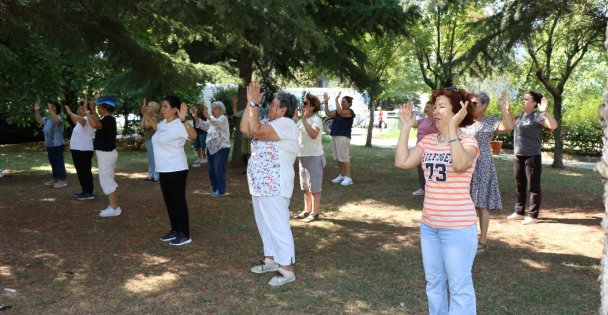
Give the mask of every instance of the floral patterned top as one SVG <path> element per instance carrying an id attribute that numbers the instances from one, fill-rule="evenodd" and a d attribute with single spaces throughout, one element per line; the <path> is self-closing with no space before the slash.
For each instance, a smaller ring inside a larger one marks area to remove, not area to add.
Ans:
<path id="1" fill-rule="evenodd" d="M 274 128 L 280 139 L 281 140 L 275 141 L 253 139 L 251 145 L 251 156 L 248 161 L 247 176 L 251 196 L 281 196 L 287 198 L 291 198 L 293 191 L 295 173 L 293 166 L 297 155 L 299 151 L 299 145 L 298 141 L 299 131 L 295 123 L 292 119 L 283 117 L 270 121 L 266 119 L 262 120 L 261 124 L 268 124 Z"/>
<path id="2" fill-rule="evenodd" d="M 217 153 L 220 149 L 227 148 L 231 148 L 230 140 L 230 136 L 229 123 L 227 118 L 224 114 L 216 118 L 209 114 L 208 120 L 204 121 L 199 118 L 197 124 L 202 129 L 208 131 L 206 140 L 207 148 L 209 154 L 213 154 Z"/>

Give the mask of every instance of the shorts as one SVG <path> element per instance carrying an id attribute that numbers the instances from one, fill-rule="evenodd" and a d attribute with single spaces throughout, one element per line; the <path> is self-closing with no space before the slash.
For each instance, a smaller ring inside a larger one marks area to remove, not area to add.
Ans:
<path id="1" fill-rule="evenodd" d="M 197 135 L 196 139 L 193 140 L 193 145 L 194 149 L 198 149 L 200 148 L 205 149 L 206 147 L 206 143 L 207 133 L 205 132 L 201 133 L 197 133 Z"/>
<path id="2" fill-rule="evenodd" d="M 334 160 L 341 162 L 350 162 L 349 149 L 351 139 L 347 137 L 343 136 L 332 136 L 332 140 L 333 156 Z"/>
<path id="3" fill-rule="evenodd" d="M 309 191 L 312 193 L 317 193 L 322 191 L 323 168 L 324 168 L 326 164 L 325 155 L 319 156 L 305 156 L 299 158 L 299 172 L 300 186 L 303 191 Z"/>
<path id="4" fill-rule="evenodd" d="M 118 154 L 116 150 L 110 151 L 105 151 L 95 150 L 96 154 L 98 163 L 98 172 L 100 185 L 104 193 L 104 194 L 108 195 L 112 193 L 116 190 L 118 186 L 115 180 L 115 170 Z"/>

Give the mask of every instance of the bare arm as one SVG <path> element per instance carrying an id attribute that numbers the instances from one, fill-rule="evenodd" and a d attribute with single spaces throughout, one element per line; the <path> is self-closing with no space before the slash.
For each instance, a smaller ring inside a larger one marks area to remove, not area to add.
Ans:
<path id="1" fill-rule="evenodd" d="M 56 112 L 55 106 L 51 105 L 49 105 L 49 110 L 50 118 L 52 119 L 56 126 L 58 126 L 62 124 L 62 121 L 58 116 Z"/>
<path id="2" fill-rule="evenodd" d="M 506 99 L 506 105 L 505 100 L 506 95 L 507 94 L 503 93 L 500 98 L 498 102 L 498 106 L 501 112 L 502 119 L 495 133 L 498 134 L 503 134 L 512 131 L 514 126 L 514 119 L 513 115 L 511 111 L 511 104 L 509 99 Z"/>
<path id="3" fill-rule="evenodd" d="M 86 122 L 84 118 L 78 115 L 73 113 L 70 108 L 70 107 L 66 105 L 65 107 L 67 115 L 71 119 L 74 124 L 80 124 L 81 126 L 85 126 Z"/>
<path id="4" fill-rule="evenodd" d="M 543 124 L 544 127 L 550 130 L 555 130 L 558 126 L 558 124 L 555 118 L 549 113 L 547 109 L 548 105 L 548 100 L 544 97 L 543 97 L 540 104 L 539 105 L 539 110 L 543 113 L 545 118 Z"/>
<path id="5" fill-rule="evenodd" d="M 41 109 L 40 101 L 36 101 L 34 107 L 35 112 L 35 116 L 36 122 L 40 124 L 40 125 L 44 124 L 44 122 L 40 113 L 40 107 Z"/>
<path id="6" fill-rule="evenodd" d="M 461 103 L 462 107 L 460 111 L 453 116 L 449 124 L 448 141 L 450 145 L 452 160 L 452 165 L 455 172 L 464 172 L 472 165 L 475 160 L 477 152 L 476 148 L 472 146 L 464 146 L 458 137 L 459 125 L 465 117 L 467 113 L 468 102 Z"/>
<path id="7" fill-rule="evenodd" d="M 91 125 L 94 129 L 100 129 L 104 128 L 97 113 L 96 110 L 94 101 L 88 102 L 88 98 L 85 94 L 85 99 L 84 101 L 87 105 L 85 113 L 86 113 L 87 119 Z"/>
<path id="8" fill-rule="evenodd" d="M 149 108 L 147 108 L 147 103 L 146 98 L 144 98 L 141 106 L 140 111 L 142 115 L 142 124 L 144 128 L 147 126 L 151 127 L 155 130 L 157 130 L 158 121 L 154 116 Z"/>
<path id="9" fill-rule="evenodd" d="M 192 140 L 196 139 L 197 135 L 195 128 L 186 120 L 186 118 L 189 108 L 188 110 L 188 105 L 185 103 L 181 103 L 178 113 L 178 117 L 182 122 L 186 129 L 188 135 L 188 139 Z"/>
<path id="10" fill-rule="evenodd" d="M 329 97 L 327 93 L 324 93 L 323 97 L 324 97 L 325 106 L 324 107 L 324 111 L 327 117 L 332 117 L 332 118 L 336 116 L 336 111 L 329 111 Z"/>
<path id="11" fill-rule="evenodd" d="M 401 106 L 399 114 L 402 125 L 400 136 L 397 145 L 395 155 L 395 166 L 404 169 L 412 168 L 420 164 L 422 159 L 423 150 L 421 147 L 417 146 L 411 149 L 408 147 L 409 135 L 412 126 L 416 120 L 412 112 L 413 104 L 410 102 Z"/>
<path id="12" fill-rule="evenodd" d="M 319 137 L 320 130 L 318 127 L 314 127 L 308 123 L 307 119 L 306 117 L 302 117 L 302 122 L 305 129 L 307 133 L 311 139 L 316 139 L 318 135 Z"/>

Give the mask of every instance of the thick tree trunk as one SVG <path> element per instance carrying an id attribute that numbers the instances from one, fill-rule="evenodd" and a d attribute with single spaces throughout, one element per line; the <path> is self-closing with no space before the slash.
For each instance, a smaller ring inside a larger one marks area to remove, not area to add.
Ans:
<path id="1" fill-rule="evenodd" d="M 554 97 L 554 116 L 559 126 L 554 130 L 555 143 L 554 152 L 554 160 L 552 166 L 554 168 L 564 168 L 563 159 L 563 146 L 562 123 L 562 105 L 563 101 L 562 94 Z"/>
<path id="2" fill-rule="evenodd" d="M 368 127 L 366 140 L 365 147 L 371 147 L 372 145 L 372 138 L 374 126 L 374 95 L 370 94 L 369 96 L 370 98 L 368 106 L 369 112 L 370 114 Z"/>
<path id="3" fill-rule="evenodd" d="M 605 212 L 602 224 L 604 231 L 605 239 L 608 239 L 608 160 L 608 83 L 604 91 L 604 98 L 599 110 L 600 118 L 600 122 L 603 128 L 603 152 L 601 161 L 598 163 L 597 168 L 604 180 L 604 202 Z M 603 252 L 603 257 L 601 261 L 601 273 L 600 277 L 601 287 L 601 304 L 599 314 L 608 314 L 608 250 L 605 242 Z M 608 24 L 607 22 L 605 47 L 608 49 Z"/>
<path id="4" fill-rule="evenodd" d="M 239 110 L 244 108 L 246 101 L 246 86 L 252 81 L 253 67 L 253 59 L 249 49 L 243 48 L 240 53 L 238 62 L 239 66 L 239 76 L 241 79 L 243 85 L 240 85 L 238 89 L 238 95 L 239 101 L 237 107 Z M 232 157 L 231 164 L 235 166 L 242 166 L 244 162 L 241 151 L 242 135 L 240 131 L 240 119 L 236 119 L 236 128 L 234 138 L 234 144 L 232 150 Z"/>

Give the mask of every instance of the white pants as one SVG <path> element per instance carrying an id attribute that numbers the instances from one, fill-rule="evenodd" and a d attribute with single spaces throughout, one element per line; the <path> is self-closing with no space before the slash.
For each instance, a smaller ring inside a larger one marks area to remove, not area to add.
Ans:
<path id="1" fill-rule="evenodd" d="M 98 163 L 98 170 L 100 185 L 104 193 L 104 194 L 108 195 L 114 192 L 118 186 L 114 178 L 115 176 L 115 170 L 118 154 L 116 150 L 110 151 L 109 152 L 105 151 L 95 150 L 96 154 Z"/>
<path id="2" fill-rule="evenodd" d="M 281 196 L 263 197 L 252 196 L 255 220 L 263 243 L 264 256 L 274 256 L 274 261 L 282 265 L 292 265 L 295 261 L 295 249 L 293 236 L 290 227 L 290 216 L 289 207 L 290 199 Z"/>

